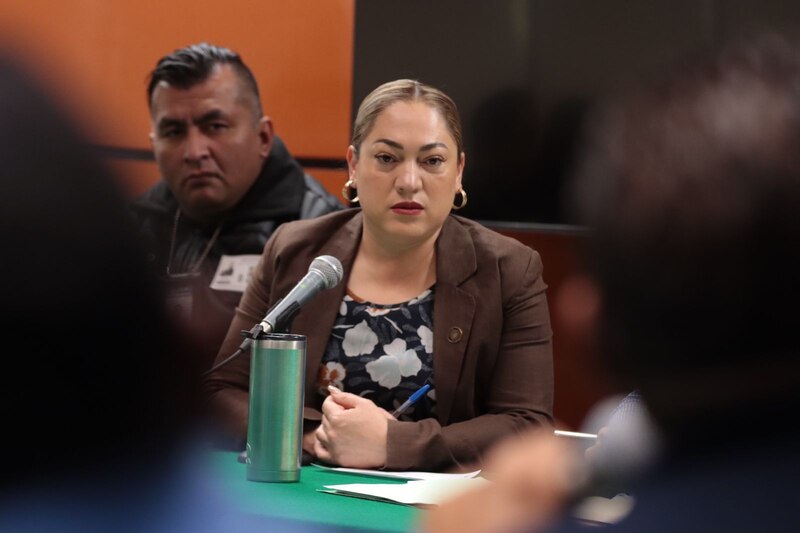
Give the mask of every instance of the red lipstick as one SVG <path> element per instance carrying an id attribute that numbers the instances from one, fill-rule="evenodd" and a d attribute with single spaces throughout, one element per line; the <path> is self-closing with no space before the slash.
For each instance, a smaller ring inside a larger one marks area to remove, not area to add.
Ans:
<path id="1" fill-rule="evenodd" d="M 398 214 L 405 215 L 415 215 L 420 214 L 423 210 L 423 206 L 416 202 L 398 202 L 391 207 L 392 211 Z"/>

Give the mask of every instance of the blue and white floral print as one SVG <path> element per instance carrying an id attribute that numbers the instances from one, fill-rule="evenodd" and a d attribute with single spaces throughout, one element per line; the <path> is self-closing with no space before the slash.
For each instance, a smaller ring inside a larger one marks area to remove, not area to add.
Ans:
<path id="1" fill-rule="evenodd" d="M 378 337 L 372 330 L 365 320 L 360 322 L 352 328 L 345 331 L 342 347 L 344 354 L 349 357 L 353 357 L 372 353 L 378 342 Z"/>
<path id="2" fill-rule="evenodd" d="M 421 362 L 416 352 L 412 349 L 406 349 L 406 341 L 400 338 L 397 338 L 389 344 L 384 346 L 385 355 L 381 356 L 377 359 L 366 364 L 366 369 L 373 381 L 387 388 L 393 388 L 400 384 L 402 377 L 409 376 L 414 376 L 418 374 L 422 366 Z"/>
<path id="3" fill-rule="evenodd" d="M 349 294 L 344 297 L 318 374 L 317 387 L 321 394 L 327 394 L 327 385 L 332 384 L 346 391 L 366 397 L 391 413 L 426 382 L 432 386 L 428 394 L 400 417 L 404 420 L 415 420 L 435 416 L 435 394 L 433 378 L 433 327 L 432 323 L 434 294 L 431 288 L 410 301 L 392 305 L 379 305 L 361 301 Z"/>

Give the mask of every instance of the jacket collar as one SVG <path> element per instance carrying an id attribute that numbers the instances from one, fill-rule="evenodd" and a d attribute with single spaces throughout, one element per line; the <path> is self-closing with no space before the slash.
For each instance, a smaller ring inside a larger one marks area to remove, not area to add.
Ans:
<path id="1" fill-rule="evenodd" d="M 437 284 L 444 283 L 455 286 L 460 285 L 477 271 L 477 262 L 474 242 L 467 226 L 462 218 L 452 215 L 447 217 L 436 242 L 437 252 Z M 342 263 L 345 273 L 345 284 L 351 270 L 361 239 L 363 220 L 363 214 L 359 209 L 349 221 L 345 223 L 340 231 L 336 232 L 321 249 L 320 253 L 336 256 Z"/>
<path id="2" fill-rule="evenodd" d="M 345 275 L 340 287 L 340 298 L 344 296 L 350 273 L 361 241 L 363 220 L 363 214 L 359 208 L 348 221 L 342 226 L 341 230 L 336 232 L 325 244 L 320 250 L 320 254 L 326 254 L 335 256 L 341 261 Z"/>
<path id="3" fill-rule="evenodd" d="M 452 215 L 447 217 L 436 242 L 437 252 L 437 284 L 444 283 L 455 286 L 459 286 L 477 271 L 477 262 L 474 242 L 464 218 Z M 345 273 L 344 286 L 348 278 L 361 240 L 363 221 L 363 213 L 358 209 L 349 220 L 325 244 L 320 250 L 320 254 L 332 255 L 340 259 Z"/>
<path id="4" fill-rule="evenodd" d="M 477 271 L 477 262 L 474 242 L 464 219 L 451 214 L 445 221 L 436 243 L 437 251 L 437 284 L 444 283 L 455 286 L 459 286 Z"/>
<path id="5" fill-rule="evenodd" d="M 444 424 L 449 423 L 459 378 L 465 357 L 468 341 L 472 336 L 473 322 L 477 304 L 475 295 L 461 285 L 477 271 L 477 262 L 475 246 L 469 227 L 472 223 L 459 217 L 452 215 L 447 218 L 437 241 L 437 277 L 434 310 L 434 372 L 437 394 L 437 419 Z"/>
<path id="6" fill-rule="evenodd" d="M 345 277 L 335 288 L 322 292 L 306 306 L 306 311 L 298 314 L 293 325 L 293 331 L 304 332 L 307 336 L 307 348 L 308 368 L 315 370 L 306 373 L 305 380 L 306 391 L 316 391 L 316 369 L 320 366 L 323 354 L 328 342 L 342 300 L 347 290 L 348 280 L 361 239 L 362 223 L 362 214 L 360 209 L 352 209 L 352 217 L 341 226 L 325 243 L 318 251 L 318 255 L 332 255 L 341 261 Z M 343 212 L 335 216 L 344 216 Z"/>
<path id="7" fill-rule="evenodd" d="M 234 222 L 249 222 L 270 219 L 298 219 L 305 188 L 304 171 L 297 161 L 290 154 L 282 141 L 276 136 L 271 150 L 256 181 L 230 215 L 230 220 Z"/>

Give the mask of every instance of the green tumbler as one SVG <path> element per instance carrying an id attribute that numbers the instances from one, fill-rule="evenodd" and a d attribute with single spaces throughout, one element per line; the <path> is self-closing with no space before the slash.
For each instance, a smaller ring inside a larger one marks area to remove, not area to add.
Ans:
<path id="1" fill-rule="evenodd" d="M 263 333 L 254 339 L 251 350 L 250 397 L 246 462 L 248 480 L 267 482 L 298 482 L 300 477 L 306 348 L 306 337 L 301 335 Z"/>

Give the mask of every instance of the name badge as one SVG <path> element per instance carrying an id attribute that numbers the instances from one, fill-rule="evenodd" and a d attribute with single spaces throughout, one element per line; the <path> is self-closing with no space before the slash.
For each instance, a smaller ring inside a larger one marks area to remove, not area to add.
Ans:
<path id="1" fill-rule="evenodd" d="M 210 289 L 237 292 L 244 292 L 252 276 L 252 272 L 260 260 L 261 255 L 222 255 L 215 274 L 210 285 Z"/>

